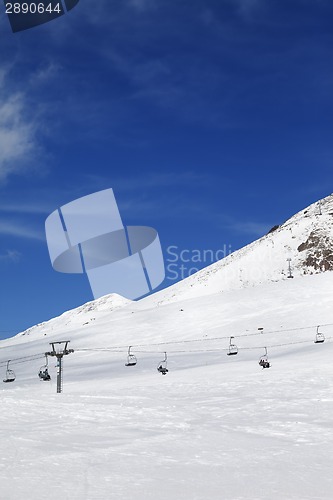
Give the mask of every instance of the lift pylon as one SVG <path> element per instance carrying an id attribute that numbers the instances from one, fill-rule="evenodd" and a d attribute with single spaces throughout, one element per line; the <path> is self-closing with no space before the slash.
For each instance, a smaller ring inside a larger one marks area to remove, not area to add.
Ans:
<path id="1" fill-rule="evenodd" d="M 61 393 L 63 385 L 62 374 L 63 371 L 62 362 L 64 356 L 74 352 L 74 349 L 68 349 L 68 345 L 70 341 L 65 341 L 51 342 L 50 344 L 52 347 L 52 351 L 45 353 L 46 356 L 52 356 L 57 358 L 57 393 Z"/>

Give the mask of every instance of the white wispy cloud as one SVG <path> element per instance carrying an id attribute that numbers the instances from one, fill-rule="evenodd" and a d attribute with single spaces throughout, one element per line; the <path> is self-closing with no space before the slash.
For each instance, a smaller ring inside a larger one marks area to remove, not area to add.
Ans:
<path id="1" fill-rule="evenodd" d="M 0 105 L 0 182 L 6 180 L 9 175 L 18 173 L 26 168 L 36 156 L 39 148 L 36 137 L 36 124 L 32 118 L 27 116 L 25 106 L 25 96 L 21 93 L 17 93 L 9 97 L 2 84 L 1 92 Z"/>
<path id="2" fill-rule="evenodd" d="M 0 213 L 9 213 L 32 214 L 48 214 L 52 209 L 51 203 L 42 202 L 38 203 L 38 202 L 27 203 L 15 202 L 16 203 L 8 202 L 0 202 Z"/>
<path id="3" fill-rule="evenodd" d="M 0 70 L 0 183 L 5 182 L 11 175 L 25 173 L 30 169 L 35 170 L 40 169 L 42 152 L 41 136 L 40 132 L 46 127 L 43 118 L 43 102 L 39 98 L 37 107 L 30 94 L 36 87 L 47 84 L 55 75 L 59 71 L 59 67 L 53 61 L 42 65 L 20 86 L 16 77 L 12 76 L 13 65 L 1 65 Z"/>
<path id="4" fill-rule="evenodd" d="M 254 235 L 260 237 L 266 234 L 272 226 L 272 224 L 268 224 L 259 222 L 252 221 L 248 221 L 246 222 L 236 222 L 230 225 L 229 228 L 237 232 Z"/>
<path id="5" fill-rule="evenodd" d="M 248 15 L 259 8 L 262 4 L 262 0 L 233 0 L 233 1 L 237 6 L 240 13 L 244 15 Z"/>
<path id="6" fill-rule="evenodd" d="M 75 15 L 80 15 L 84 18 L 91 24 L 97 24 L 101 25 L 106 24 L 110 25 L 115 22 L 118 22 L 120 18 L 124 21 L 126 16 L 131 12 L 144 13 L 149 10 L 156 10 L 160 5 L 160 0 L 123 0 L 119 2 L 115 1 L 111 3 L 110 0 L 99 0 L 97 3 L 96 0 L 82 0 L 78 6 Z M 51 23 L 53 29 L 55 23 Z M 111 6 L 111 14 L 107 15 L 110 11 Z"/>
<path id="7" fill-rule="evenodd" d="M 219 213 L 216 218 L 219 221 L 218 224 L 220 228 L 237 233 L 243 234 L 247 234 L 251 235 L 255 237 L 260 237 L 266 234 L 271 228 L 274 224 L 259 221 L 251 220 L 241 220 L 234 216 L 227 214 L 223 214 Z"/>
<path id="8" fill-rule="evenodd" d="M 9 262 L 11 262 L 16 263 L 20 261 L 22 254 L 16 250 L 6 250 L 6 252 L 1 254 L 0 252 L 0 263 Z"/>
<path id="9" fill-rule="evenodd" d="M 156 0 L 128 0 L 127 5 L 128 3 L 128 6 L 133 8 L 139 11 L 145 11 L 148 9 L 156 7 Z"/>
<path id="10" fill-rule="evenodd" d="M 61 70 L 61 65 L 53 61 L 49 61 L 49 62 L 40 66 L 36 71 L 31 74 L 29 81 L 29 85 L 32 86 L 40 85 L 46 83 L 52 79 L 58 76 L 58 75 Z"/>
<path id="11" fill-rule="evenodd" d="M 27 239 L 43 241 L 45 237 L 42 230 L 38 230 L 28 226 L 20 222 L 14 221 L 0 221 L 0 235 L 10 236 Z"/>
<path id="12" fill-rule="evenodd" d="M 117 195 L 117 192 L 139 191 L 143 189 L 154 189 L 170 187 L 186 187 L 188 188 L 208 185 L 212 182 L 211 178 L 203 173 L 199 173 L 192 171 L 178 171 L 180 172 L 169 170 L 171 171 L 159 172 L 151 172 L 147 171 L 140 175 L 128 175 L 125 177 L 118 177 L 112 176 L 112 179 L 108 177 L 91 174 L 83 176 L 90 188 L 99 189 L 105 189 L 105 186 L 112 187 Z"/>
<path id="13" fill-rule="evenodd" d="M 0 101 L 0 181 L 5 180 L 11 173 L 17 173 L 26 165 L 28 160 L 34 152 L 36 147 L 35 140 L 35 125 L 24 117 L 24 99 L 22 95 L 17 94 L 8 99 Z"/>

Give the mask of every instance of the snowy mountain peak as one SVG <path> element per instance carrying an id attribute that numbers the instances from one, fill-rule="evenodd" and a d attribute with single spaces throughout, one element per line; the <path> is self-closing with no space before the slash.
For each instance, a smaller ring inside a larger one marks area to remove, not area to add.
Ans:
<path id="1" fill-rule="evenodd" d="M 60 329 L 64 332 L 76 329 L 86 329 L 116 310 L 125 308 L 131 304 L 131 310 L 155 308 L 166 303 L 180 302 L 184 300 L 252 287 L 267 283 L 283 281 L 287 283 L 293 279 L 333 270 L 333 195 L 330 195 L 297 213 L 281 225 L 273 227 L 266 235 L 246 246 L 176 284 L 147 297 L 134 304 L 132 301 L 115 294 L 108 295 L 87 303 L 47 322 L 35 326 L 18 335 L 32 340 Z"/>
<path id="2" fill-rule="evenodd" d="M 45 332 L 56 331 L 61 327 L 65 328 L 68 326 L 84 327 L 85 325 L 89 325 L 97 319 L 99 319 L 104 315 L 120 309 L 134 302 L 117 294 L 113 293 L 92 301 L 86 303 L 74 309 L 65 312 L 60 316 L 34 326 L 17 335 L 19 336 L 17 337 L 28 336 L 33 333 L 32 338 L 35 339 L 38 332 L 38 336 L 45 335 Z"/>
<path id="3" fill-rule="evenodd" d="M 294 215 L 284 223 L 273 227 L 267 234 L 250 244 L 165 290 L 145 299 L 148 303 L 152 300 L 158 304 L 205 295 L 254 286 L 264 283 L 280 281 L 323 272 L 333 270 L 333 194 L 312 204 Z"/>
<path id="4" fill-rule="evenodd" d="M 314 203 L 305 209 L 297 213 L 277 229 L 277 234 L 276 243 L 273 236 L 272 242 L 278 246 L 282 257 L 287 254 L 283 250 L 289 253 L 291 273 L 289 273 L 289 263 L 288 266 L 288 275 L 297 276 L 307 274 L 313 274 L 333 269 L 333 194 L 327 197 Z M 287 240 L 284 245 L 279 247 L 279 236 L 282 241 L 284 236 L 287 236 Z M 290 234 L 288 239 L 288 230 Z"/>

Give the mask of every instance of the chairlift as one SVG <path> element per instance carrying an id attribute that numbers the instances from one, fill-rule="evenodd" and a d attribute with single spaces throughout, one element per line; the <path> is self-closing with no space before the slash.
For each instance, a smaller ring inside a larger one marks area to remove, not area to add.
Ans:
<path id="1" fill-rule="evenodd" d="M 50 381 L 51 379 L 51 377 L 48 371 L 48 358 L 46 353 L 45 358 L 46 358 L 45 363 L 40 369 L 38 375 L 41 381 Z"/>
<path id="2" fill-rule="evenodd" d="M 267 353 L 267 349 L 265 346 L 265 355 L 261 357 L 259 361 L 259 365 L 262 366 L 263 370 L 265 368 L 269 368 L 270 366 L 270 362 L 268 360 Z"/>
<path id="3" fill-rule="evenodd" d="M 227 354 L 229 356 L 233 355 L 237 355 L 238 353 L 238 349 L 237 345 L 233 344 L 232 341 L 234 338 L 232 335 L 230 338 L 230 342 Z"/>
<path id="4" fill-rule="evenodd" d="M 137 359 L 135 355 L 130 353 L 132 346 L 129 346 L 128 350 L 127 363 L 126 361 L 125 366 L 135 366 L 137 363 Z"/>
<path id="5" fill-rule="evenodd" d="M 317 330 L 315 339 L 314 343 L 323 343 L 325 341 L 325 337 L 323 333 L 319 332 L 319 326 L 317 326 Z"/>
<path id="6" fill-rule="evenodd" d="M 15 372 L 13 370 L 9 369 L 9 365 L 10 361 L 9 359 L 7 363 L 6 374 L 5 379 L 3 379 L 3 382 L 7 383 L 10 382 L 14 382 L 16 377 L 15 374 Z"/>
<path id="7" fill-rule="evenodd" d="M 157 369 L 162 375 L 166 375 L 164 374 L 168 373 L 167 364 L 167 354 L 165 351 L 164 356 L 165 354 L 164 360 L 159 363 Z"/>

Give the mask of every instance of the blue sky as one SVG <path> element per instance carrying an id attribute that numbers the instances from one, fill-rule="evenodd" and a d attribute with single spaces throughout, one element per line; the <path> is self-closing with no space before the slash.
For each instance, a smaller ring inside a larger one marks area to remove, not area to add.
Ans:
<path id="1" fill-rule="evenodd" d="M 51 268 L 44 232 L 45 218 L 58 206 L 95 191 L 113 187 L 124 224 L 152 226 L 158 230 L 166 259 L 170 245 L 179 253 L 183 250 L 234 250 L 252 241 L 305 206 L 333 191 L 332 149 L 333 65 L 333 3 L 329 0 L 82 0 L 71 12 L 45 25 L 13 34 L 2 5 L 0 22 L 0 234 L 1 312 L 0 337 L 6 337 L 93 299 L 85 276 L 59 274 Z M 187 268 L 208 266 L 209 262 L 186 263 Z M 163 287 L 174 283 L 174 271 L 165 282 Z"/>

